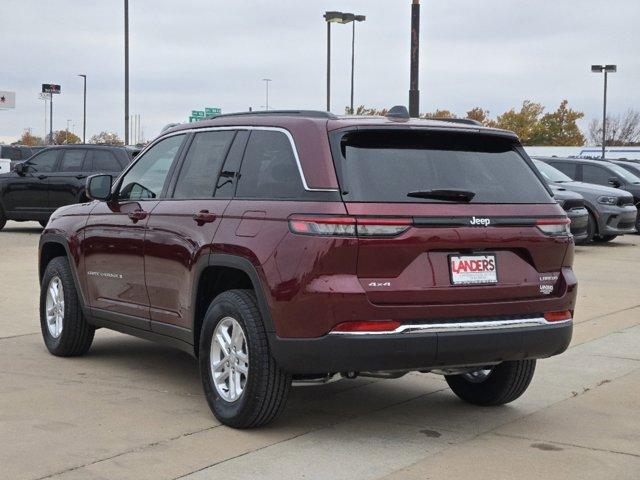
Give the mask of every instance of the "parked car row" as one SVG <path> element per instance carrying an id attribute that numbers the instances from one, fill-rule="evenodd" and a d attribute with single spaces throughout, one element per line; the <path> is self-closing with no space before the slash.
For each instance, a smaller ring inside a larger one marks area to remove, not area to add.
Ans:
<path id="1" fill-rule="evenodd" d="M 131 162 L 133 150 L 122 147 L 98 145 L 64 145 L 45 148 L 25 161 L 17 163 L 11 172 L 0 175 L 0 229 L 5 226 L 6 220 L 25 221 L 30 220 L 40 222 L 43 227 L 54 210 L 62 206 L 86 201 L 85 186 L 87 176 L 97 173 L 107 173 L 116 176 Z"/>
<path id="2" fill-rule="evenodd" d="M 580 194 L 585 198 L 585 204 L 589 213 L 587 242 L 591 240 L 600 241 L 609 241 L 619 235 L 640 231 L 640 219 L 638 213 L 640 206 L 640 178 L 627 169 L 617 163 L 601 160 L 579 158 L 535 157 L 534 162 L 545 178 L 549 182 Z"/>

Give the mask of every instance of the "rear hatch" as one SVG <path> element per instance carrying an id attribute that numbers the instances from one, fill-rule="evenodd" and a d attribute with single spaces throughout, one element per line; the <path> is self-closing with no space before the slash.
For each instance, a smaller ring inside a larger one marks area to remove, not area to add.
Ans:
<path id="1" fill-rule="evenodd" d="M 357 227 L 358 243 L 357 275 L 371 302 L 380 305 L 433 305 L 494 302 L 535 298 L 562 293 L 561 269 L 568 247 L 572 242 L 563 210 L 556 204 L 514 137 L 463 130 L 447 131 L 408 129 L 361 129 L 332 132 L 333 152 L 344 202 Z"/>

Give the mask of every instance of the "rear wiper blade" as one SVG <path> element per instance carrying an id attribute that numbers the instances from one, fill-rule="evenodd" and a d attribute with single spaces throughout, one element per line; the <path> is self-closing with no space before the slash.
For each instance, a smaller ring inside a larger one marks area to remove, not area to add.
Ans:
<path id="1" fill-rule="evenodd" d="M 431 199 L 456 202 L 462 202 L 469 203 L 475 196 L 475 192 L 457 189 L 432 189 L 434 190 L 412 191 L 407 194 L 408 197 Z"/>

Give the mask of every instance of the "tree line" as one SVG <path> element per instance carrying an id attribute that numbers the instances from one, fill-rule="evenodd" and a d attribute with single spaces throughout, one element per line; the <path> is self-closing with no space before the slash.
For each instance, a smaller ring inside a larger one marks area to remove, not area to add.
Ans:
<path id="1" fill-rule="evenodd" d="M 22 135 L 16 144 L 31 146 L 40 146 L 52 144 L 56 145 L 77 144 L 82 142 L 81 138 L 69 130 L 59 130 L 53 131 L 52 138 L 52 142 L 49 141 L 50 137 L 48 134 L 45 138 L 34 135 L 31 129 L 25 129 Z M 94 135 L 89 139 L 89 143 L 94 144 L 125 145 L 116 133 L 103 131 Z"/>
<path id="2" fill-rule="evenodd" d="M 526 99 L 519 108 L 512 108 L 492 118 L 489 111 L 481 107 L 476 107 L 459 116 L 447 109 L 438 109 L 434 111 L 420 114 L 421 118 L 431 119 L 466 118 L 475 120 L 486 126 L 513 131 L 518 135 L 524 145 L 549 146 L 582 146 L 588 142 L 594 145 L 602 145 L 602 121 L 594 119 L 590 122 L 586 138 L 576 122 L 584 117 L 584 113 L 570 108 L 567 100 L 563 100 L 555 110 L 545 113 L 546 108 L 541 104 Z M 640 144 L 640 111 L 629 110 L 624 115 L 607 116 L 607 132 L 606 145 L 616 146 Z M 361 105 L 353 113 L 349 107 L 344 110 L 348 114 L 371 116 L 385 116 L 389 110 L 371 108 Z"/>

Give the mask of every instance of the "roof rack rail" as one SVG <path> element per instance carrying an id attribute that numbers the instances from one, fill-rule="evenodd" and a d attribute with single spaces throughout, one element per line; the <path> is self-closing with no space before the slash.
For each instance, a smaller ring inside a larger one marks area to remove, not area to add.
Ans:
<path id="1" fill-rule="evenodd" d="M 207 120 L 222 118 L 225 118 L 241 116 L 263 116 L 267 115 L 286 116 L 294 116 L 316 118 L 337 119 L 338 117 L 331 112 L 312 110 L 263 110 L 259 111 L 251 111 L 230 113 L 210 116 L 206 117 Z"/>

